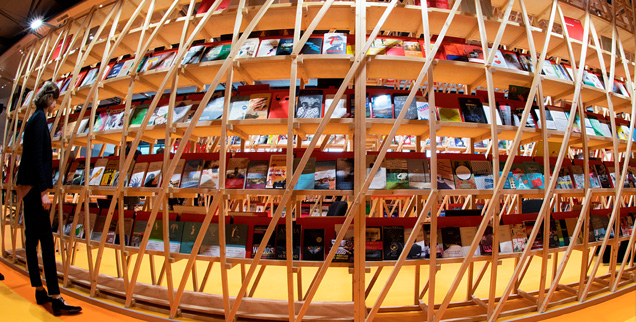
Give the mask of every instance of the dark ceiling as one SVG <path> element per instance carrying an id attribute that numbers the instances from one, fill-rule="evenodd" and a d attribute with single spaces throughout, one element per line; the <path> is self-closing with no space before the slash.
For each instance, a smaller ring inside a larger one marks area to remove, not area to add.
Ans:
<path id="1" fill-rule="evenodd" d="M 30 21 L 36 17 L 42 17 L 45 22 L 49 19 L 54 17 L 61 12 L 83 0 L 2 0 L 0 3 L 0 56 L 2 54 L 25 35 L 29 32 Z"/>

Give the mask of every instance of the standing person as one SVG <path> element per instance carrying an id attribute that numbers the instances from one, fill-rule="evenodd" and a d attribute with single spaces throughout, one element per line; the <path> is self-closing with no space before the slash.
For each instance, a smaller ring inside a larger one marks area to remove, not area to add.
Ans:
<path id="1" fill-rule="evenodd" d="M 59 89 L 55 83 L 47 81 L 35 96 L 34 102 L 36 110 L 25 125 L 23 141 L 23 150 L 17 179 L 18 189 L 18 197 L 23 198 L 27 263 L 31 284 L 36 290 L 35 295 L 37 303 L 41 305 L 51 301 L 54 315 L 74 313 L 81 311 L 81 307 L 68 305 L 60 295 L 60 290 L 58 285 L 55 254 L 49 211 L 51 204 L 46 190 L 52 188 L 52 152 L 50 136 L 47 124 L 46 112 L 52 112 L 59 94 Z M 41 246 L 43 265 L 49 292 L 44 289 L 39 273 L 37 250 L 38 242 Z"/>

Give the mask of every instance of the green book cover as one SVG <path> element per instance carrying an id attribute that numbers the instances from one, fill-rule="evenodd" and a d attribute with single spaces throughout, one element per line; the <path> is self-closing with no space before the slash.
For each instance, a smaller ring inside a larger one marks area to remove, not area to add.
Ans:
<path id="1" fill-rule="evenodd" d="M 410 189 L 409 185 L 408 168 L 407 160 L 403 159 L 388 159 L 385 161 L 386 169 L 386 181 L 387 189 Z"/>
<path id="2" fill-rule="evenodd" d="M 135 108 L 130 119 L 130 126 L 140 126 L 142 123 L 148 110 L 148 106 L 146 105 L 140 105 Z"/>

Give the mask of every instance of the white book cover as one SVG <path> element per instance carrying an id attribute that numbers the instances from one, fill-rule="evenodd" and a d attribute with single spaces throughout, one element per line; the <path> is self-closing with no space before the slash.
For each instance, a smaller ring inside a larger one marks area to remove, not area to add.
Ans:
<path id="1" fill-rule="evenodd" d="M 176 106 L 173 111 L 173 121 L 172 119 L 173 124 L 187 121 L 186 117 L 192 106 L 191 103 L 190 105 L 180 106 Z"/>
<path id="2" fill-rule="evenodd" d="M 77 134 L 79 134 L 83 133 L 85 129 L 86 129 L 89 122 L 89 119 L 82 119 L 80 122 L 80 124 L 77 131 Z"/>
<path id="3" fill-rule="evenodd" d="M 120 70 L 115 77 L 120 77 L 128 75 L 131 69 L 134 62 L 134 59 L 130 59 L 126 61 L 125 61 L 122 66 Z"/>
<path id="4" fill-rule="evenodd" d="M 495 54 L 495 56 L 493 60 L 492 66 L 497 67 L 504 68 L 508 68 L 508 67 L 503 56 L 503 55 L 500 50 L 497 50 Z"/>
<path id="5" fill-rule="evenodd" d="M 601 127 L 600 127 L 602 135 L 609 138 L 613 137 L 612 136 L 610 126 L 608 123 L 601 122 Z"/>
<path id="6" fill-rule="evenodd" d="M 280 41 L 280 37 L 275 39 L 264 39 L 260 41 L 260 43 L 258 51 L 256 56 L 259 57 L 264 57 L 275 56 Z"/>
<path id="7" fill-rule="evenodd" d="M 488 124 L 492 124 L 491 117 L 491 111 L 489 106 L 487 105 L 483 105 L 484 112 L 486 116 Z M 500 116 L 499 113 L 495 112 L 496 118 L 496 124 L 498 125 L 502 125 L 502 121 Z"/>
<path id="8" fill-rule="evenodd" d="M 551 110 L 550 112 L 555 123 L 556 127 L 557 130 L 562 131 L 566 131 L 567 129 L 568 120 L 567 119 L 564 112 L 563 111 L 555 110 Z"/>
<path id="9" fill-rule="evenodd" d="M 429 103 L 425 101 L 425 97 L 416 97 L 416 102 L 418 117 L 419 120 L 429 120 Z"/>
<path id="10" fill-rule="evenodd" d="M 80 87 L 90 85 L 94 83 L 97 77 L 97 74 L 99 70 L 99 68 L 94 68 L 90 70 L 89 70 L 84 78 Z"/>
<path id="11" fill-rule="evenodd" d="M 386 189 L 386 168 L 384 167 L 380 167 L 376 173 L 375 177 L 373 178 L 371 183 L 369 187 L 369 189 L 380 189 L 378 190 Z M 367 168 L 367 176 L 371 173 L 371 168 Z"/>
<path id="12" fill-rule="evenodd" d="M 241 47 L 236 57 L 237 58 L 248 58 L 255 57 L 256 53 L 259 43 L 259 39 L 257 38 L 250 38 L 246 40 L 245 41 Z"/>
<path id="13" fill-rule="evenodd" d="M 615 82 L 617 83 L 617 86 L 622 95 L 629 97 L 629 96 L 628 92 L 623 83 L 619 82 Z"/>
<path id="14" fill-rule="evenodd" d="M 543 64 L 542 69 L 543 73 L 547 76 L 550 77 L 559 78 L 559 76 L 554 68 L 554 67 L 551 61 L 547 59 L 546 59 Z"/>
<path id="15" fill-rule="evenodd" d="M 91 170 L 91 173 L 89 181 L 89 185 L 100 185 L 102 177 L 104 173 L 105 168 L 108 161 L 107 159 L 99 159 Z"/>
<path id="16" fill-rule="evenodd" d="M 587 135 L 596 135 L 594 129 L 590 120 L 586 117 L 585 119 L 584 117 L 585 130 Z"/>
<path id="17" fill-rule="evenodd" d="M 347 35 L 343 33 L 325 33 L 324 38 L 322 50 L 323 50 L 322 54 L 346 54 L 347 50 Z"/>
<path id="18" fill-rule="evenodd" d="M 345 116 L 347 111 L 346 108 L 345 103 L 346 105 L 346 100 L 341 98 L 337 104 L 332 115 L 332 118 L 341 118 Z M 333 99 L 334 95 L 327 95 L 328 98 L 325 99 L 325 111 L 330 107 L 333 101 Z"/>

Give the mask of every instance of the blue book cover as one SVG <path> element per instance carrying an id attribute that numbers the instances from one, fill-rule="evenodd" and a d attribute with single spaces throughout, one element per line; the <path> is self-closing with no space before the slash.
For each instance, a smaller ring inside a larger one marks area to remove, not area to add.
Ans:
<path id="1" fill-rule="evenodd" d="M 314 186 L 316 159 L 312 156 L 307 162 L 301 174 L 297 183 L 294 187 L 294 190 L 313 190 Z M 294 158 L 294 170 L 295 172 L 300 160 L 300 158 Z"/>

